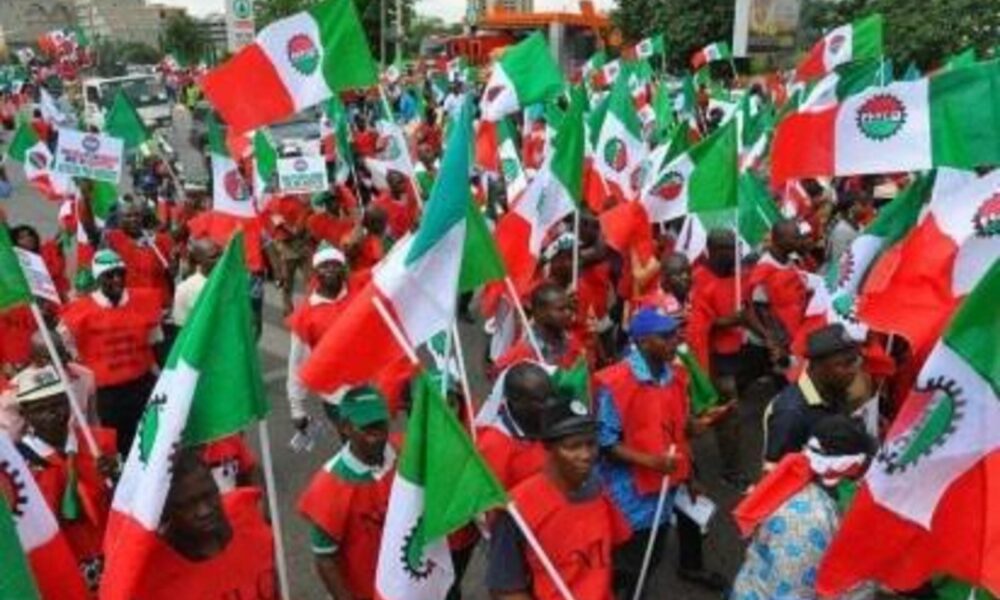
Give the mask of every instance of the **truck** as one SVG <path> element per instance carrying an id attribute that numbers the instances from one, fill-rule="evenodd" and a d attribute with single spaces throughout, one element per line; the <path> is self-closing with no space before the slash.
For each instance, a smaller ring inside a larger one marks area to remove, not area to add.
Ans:
<path id="1" fill-rule="evenodd" d="M 119 90 L 123 91 L 137 111 L 147 128 L 151 130 L 162 127 L 169 127 L 172 123 L 172 106 L 165 89 L 158 76 L 153 74 L 134 74 L 125 76 L 106 78 L 88 78 L 83 83 L 83 112 L 85 125 L 103 128 L 106 114 L 111 107 Z"/>

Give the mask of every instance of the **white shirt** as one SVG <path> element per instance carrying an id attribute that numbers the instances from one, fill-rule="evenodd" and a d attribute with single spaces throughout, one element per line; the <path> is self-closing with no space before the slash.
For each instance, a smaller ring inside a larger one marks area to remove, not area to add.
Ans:
<path id="1" fill-rule="evenodd" d="M 175 324 L 179 327 L 184 325 L 195 303 L 207 281 L 207 277 L 199 270 L 185 279 L 178 285 L 175 291 L 172 309 L 172 317 Z"/>

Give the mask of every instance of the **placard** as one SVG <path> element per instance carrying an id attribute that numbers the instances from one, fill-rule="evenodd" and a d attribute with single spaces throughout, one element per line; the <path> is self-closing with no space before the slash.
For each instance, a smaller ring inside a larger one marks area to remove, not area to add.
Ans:
<path id="1" fill-rule="evenodd" d="M 328 187 L 328 182 L 326 166 L 324 158 L 320 156 L 307 156 L 291 158 L 279 159 L 277 166 L 279 181 L 279 189 L 284 192 L 297 193 L 313 193 L 326 191 Z"/>
<path id="2" fill-rule="evenodd" d="M 33 295 L 61 305 L 61 300 L 48 270 L 41 256 L 23 249 L 14 247 L 14 249 L 23 272 Z"/>
<path id="3" fill-rule="evenodd" d="M 72 129 L 60 129 L 55 160 L 55 171 L 65 175 L 115 183 L 119 182 L 123 161 L 123 143 L 121 139 L 103 135 L 84 132 Z"/>

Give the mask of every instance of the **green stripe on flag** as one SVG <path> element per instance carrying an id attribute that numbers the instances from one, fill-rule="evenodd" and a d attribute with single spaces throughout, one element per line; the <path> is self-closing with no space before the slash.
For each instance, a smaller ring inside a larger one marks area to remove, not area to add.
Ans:
<path id="1" fill-rule="evenodd" d="M 230 241 L 223 255 L 213 270 L 167 360 L 166 368 L 176 368 L 181 360 L 198 372 L 198 380 L 183 437 L 186 445 L 205 443 L 239 431 L 254 421 L 264 418 L 269 410 L 254 334 L 249 292 L 250 284 L 244 257 L 244 236 L 240 231 Z"/>
<path id="2" fill-rule="evenodd" d="M 14 600 L 40 600 L 40 595 L 22 547 L 15 523 L 7 500 L 0 498 L 0 554 L 3 558 L 3 566 L 0 570 L 0 598 Z"/>
<path id="3" fill-rule="evenodd" d="M 746 243 L 755 248 L 762 244 L 773 225 L 781 219 L 780 213 L 765 183 L 754 173 L 749 171 L 740 175 L 739 184 L 739 235 Z"/>
<path id="4" fill-rule="evenodd" d="M 589 384 L 590 376 L 586 361 L 582 357 L 569 369 L 558 369 L 551 375 L 553 390 L 558 397 L 566 401 L 579 400 L 583 402 L 588 406 L 592 406 L 592 398 Z"/>
<path id="5" fill-rule="evenodd" d="M 462 261 L 460 269 L 458 286 L 459 292 L 471 292 L 488 282 L 501 279 L 506 275 L 503 262 L 492 235 L 483 216 L 476 205 L 470 201 L 467 205 L 466 224 L 466 234 L 464 242 Z"/>
<path id="6" fill-rule="evenodd" d="M 469 179 L 470 175 L 471 133 L 471 107 L 467 97 L 463 102 L 460 114 L 449 135 L 440 170 L 424 212 L 421 224 L 408 251 L 405 261 L 407 265 L 413 264 L 443 239 L 451 229 L 466 217 L 468 207 L 472 201 Z"/>
<path id="7" fill-rule="evenodd" d="M 689 187 L 689 211 L 695 213 L 716 211 L 735 208 L 738 204 L 738 146 L 736 120 L 732 119 L 690 151 L 691 157 L 696 166 L 691 176 Z"/>
<path id="8" fill-rule="evenodd" d="M 253 149 L 255 161 L 255 167 L 259 176 L 264 182 L 268 182 L 276 171 L 278 155 L 267 134 L 262 129 L 258 129 L 254 134 L 253 143 Z"/>
<path id="9" fill-rule="evenodd" d="M 545 101 L 561 93 L 565 85 L 562 71 L 553 58 L 544 36 L 537 31 L 514 46 L 507 49 L 500 59 L 499 64 L 513 85 L 520 107 Z"/>
<path id="10" fill-rule="evenodd" d="M 688 372 L 689 376 L 688 392 L 691 402 L 691 409 L 694 414 L 698 415 L 717 405 L 721 396 L 713 385 L 709 376 L 703 369 L 695 357 L 685 350 L 678 350 L 677 355 Z"/>
<path id="11" fill-rule="evenodd" d="M 5 310 L 12 307 L 24 304 L 29 304 L 32 300 L 32 294 L 28 283 L 21 268 L 20 263 L 14 250 L 8 229 L 0 224 L 0 310 Z"/>
<path id="12" fill-rule="evenodd" d="M 150 139 L 150 135 L 137 111 L 120 88 L 115 97 L 111 108 L 105 121 L 105 132 L 109 135 L 122 139 L 127 150 L 139 147 Z"/>
<path id="13" fill-rule="evenodd" d="M 308 11 L 318 26 L 323 48 L 323 74 L 328 86 L 335 91 L 369 87 L 378 84 L 378 71 L 371 54 L 370 48 L 355 7 L 355 2 L 342 0 L 327 0 L 311 7 Z"/>
<path id="14" fill-rule="evenodd" d="M 25 162 L 28 151 L 33 147 L 39 143 L 37 136 L 27 120 L 19 124 L 7 150 L 7 154 L 11 159 L 21 163 Z"/>
<path id="15" fill-rule="evenodd" d="M 578 207 L 582 204 L 583 173 L 583 162 L 585 150 L 585 142 L 583 122 L 583 112 L 586 101 L 584 91 L 578 87 L 571 90 L 571 101 L 567 112 L 555 137 L 551 167 L 553 175 L 569 193 L 574 204 Z"/>
<path id="16" fill-rule="evenodd" d="M 1000 61 L 995 60 L 955 69 L 930 77 L 930 116 L 933 159 L 933 165 L 963 167 L 1000 164 L 1000 68 Z"/>
<path id="17" fill-rule="evenodd" d="M 208 148 L 210 153 L 229 157 L 229 152 L 225 140 L 225 133 L 221 124 L 213 111 L 210 111 L 206 119 L 206 124 L 208 143 Z"/>
<path id="18" fill-rule="evenodd" d="M 876 219 L 863 232 L 884 239 L 885 248 L 903 238 L 917 223 L 924 203 L 928 199 L 933 187 L 935 176 L 927 174 L 921 174 L 906 188 L 880 210 Z"/>
<path id="19" fill-rule="evenodd" d="M 425 546 L 466 525 L 478 514 L 507 503 L 507 494 L 476 450 L 471 440 L 453 411 L 442 397 L 439 389 L 426 374 L 420 374 L 413 390 L 413 401 L 397 475 L 424 489 L 424 515 L 413 535 L 412 550 L 418 557 Z"/>
<path id="20" fill-rule="evenodd" d="M 1000 261 L 994 261 L 993 265 L 960 306 L 943 337 L 943 341 L 957 354 L 963 358 L 973 369 L 991 385 L 995 395 L 1000 396 L 1000 347 L 997 342 L 1000 338 L 1000 319 L 997 314 L 997 301 L 1000 297 Z"/>

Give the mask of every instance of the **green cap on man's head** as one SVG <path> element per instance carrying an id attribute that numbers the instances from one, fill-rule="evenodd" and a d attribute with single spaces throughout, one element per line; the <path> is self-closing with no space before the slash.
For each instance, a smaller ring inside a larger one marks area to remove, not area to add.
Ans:
<path id="1" fill-rule="evenodd" d="M 389 416 L 386 399 L 379 390 L 371 386 L 366 385 L 353 388 L 347 392 L 339 406 L 339 415 L 342 420 L 349 422 L 357 427 L 365 427 L 380 422 L 388 422 Z"/>

